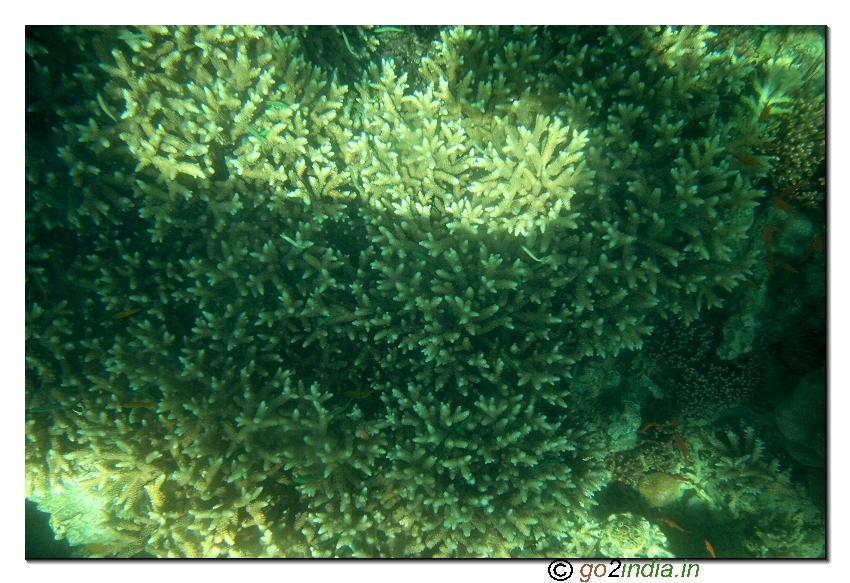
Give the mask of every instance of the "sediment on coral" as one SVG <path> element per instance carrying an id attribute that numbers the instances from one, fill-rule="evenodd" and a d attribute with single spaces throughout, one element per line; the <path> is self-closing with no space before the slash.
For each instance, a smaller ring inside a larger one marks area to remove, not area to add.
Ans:
<path id="1" fill-rule="evenodd" d="M 721 47 L 708 27 L 443 28 L 411 72 L 398 60 L 377 57 L 393 27 L 302 28 L 142 26 L 33 31 L 28 37 L 29 112 L 51 110 L 51 132 L 27 132 L 27 496 L 51 513 L 57 532 L 97 556 L 129 556 L 142 551 L 158 556 L 534 556 L 595 554 L 606 542 L 603 525 L 590 515 L 595 493 L 612 478 L 605 459 L 612 436 L 599 402 L 573 374 L 577 363 L 603 360 L 644 347 L 657 318 L 694 324 L 707 310 L 720 307 L 751 273 L 759 255 L 749 239 L 770 161 L 747 165 L 754 113 L 745 99 L 758 99 L 758 66 Z M 633 548 L 664 555 L 664 539 L 631 518 L 617 518 L 650 538 Z M 51 51 L 63 43 L 74 47 L 71 71 L 52 69 Z M 332 47 L 350 52 L 344 75 L 325 62 Z"/>

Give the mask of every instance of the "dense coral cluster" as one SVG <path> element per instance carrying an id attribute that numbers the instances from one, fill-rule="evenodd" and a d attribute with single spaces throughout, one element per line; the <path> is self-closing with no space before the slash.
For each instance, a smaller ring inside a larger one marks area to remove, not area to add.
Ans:
<path id="1" fill-rule="evenodd" d="M 748 239 L 767 166 L 748 166 L 731 154 L 751 146 L 749 97 L 756 69 L 729 49 L 711 48 L 714 33 L 704 28 L 444 29 L 412 76 L 390 59 L 349 67 L 350 84 L 305 58 L 305 32 L 257 27 L 154 27 L 37 33 L 27 42 L 32 88 L 27 108 L 44 119 L 27 138 L 27 495 L 52 513 L 56 529 L 73 542 L 97 545 L 94 554 L 180 556 L 439 556 L 595 554 L 606 537 L 588 513 L 594 494 L 611 478 L 604 459 L 612 437 L 591 396 L 570 382 L 575 363 L 590 356 L 600 360 L 643 346 L 655 316 L 692 322 L 746 279 L 758 256 Z M 337 35 L 353 56 L 378 51 L 370 28 Z M 67 43 L 78 61 L 57 68 L 47 57 Z M 81 522 L 73 509 L 90 508 Z"/>
<path id="2" fill-rule="evenodd" d="M 742 57 L 758 68 L 754 85 L 758 96 L 748 101 L 758 122 L 754 129 L 764 140 L 758 152 L 771 160 L 772 170 L 769 175 L 772 196 L 787 192 L 787 200 L 813 210 L 822 209 L 825 193 L 825 161 L 826 149 L 825 126 L 825 30 L 817 27 L 798 26 L 794 27 L 766 27 L 755 30 L 755 34 L 740 35 L 738 27 L 721 27 L 720 34 L 725 42 L 734 42 Z"/>
<path id="3" fill-rule="evenodd" d="M 803 485 L 792 483 L 790 470 L 780 471 L 778 459 L 769 460 L 765 455 L 765 444 L 756 437 L 753 428 L 745 428 L 740 432 L 728 430 L 723 434 L 707 436 L 706 449 L 700 463 L 696 464 L 693 473 L 704 487 L 709 499 L 745 527 L 744 546 L 756 557 L 822 556 L 824 552 L 825 530 L 824 518 L 807 496 Z M 727 487 L 730 482 L 735 488 Z"/>
<path id="4" fill-rule="evenodd" d="M 716 548 L 726 556 L 767 557 L 822 556 L 824 549 L 824 518 L 800 484 L 793 481 L 790 468 L 781 469 L 779 460 L 771 457 L 772 452 L 751 427 L 714 433 L 681 425 L 676 430 L 683 445 L 677 462 L 657 453 L 662 440 L 646 439 L 633 449 L 610 455 L 615 479 L 638 492 L 646 504 L 659 510 L 650 510 L 648 514 L 660 523 L 663 517 L 672 517 L 675 530 L 687 529 L 688 538 L 710 537 Z M 689 525 L 684 528 L 677 521 Z"/>
<path id="5" fill-rule="evenodd" d="M 645 348 L 645 354 L 657 363 L 656 373 L 657 381 L 674 396 L 678 409 L 683 415 L 693 418 L 708 419 L 725 409 L 749 402 L 757 388 L 764 378 L 765 355 L 757 349 L 730 360 L 723 360 L 719 354 L 725 325 L 697 322 L 688 327 L 669 323 L 658 326 Z"/>

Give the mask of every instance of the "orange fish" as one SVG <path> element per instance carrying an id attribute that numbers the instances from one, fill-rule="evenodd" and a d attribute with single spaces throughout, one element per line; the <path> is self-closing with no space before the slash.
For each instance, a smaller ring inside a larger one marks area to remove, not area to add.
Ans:
<path id="1" fill-rule="evenodd" d="M 765 230 L 768 231 L 773 232 L 777 232 L 781 231 L 781 228 L 773 224 L 767 223 L 765 225 Z"/>
<path id="2" fill-rule="evenodd" d="M 824 244 L 820 236 L 815 236 L 810 245 L 805 256 L 800 262 L 804 261 L 815 251 L 822 252 L 824 249 Z"/>
<path id="3" fill-rule="evenodd" d="M 752 303 L 756 303 L 754 298 L 749 294 L 745 294 L 745 298 L 748 302 Z M 771 273 L 773 273 L 772 270 Z"/>
<path id="4" fill-rule="evenodd" d="M 685 441 L 681 434 L 677 430 L 674 434 L 674 438 L 685 459 L 686 462 L 689 462 L 689 455 L 687 446 Z"/>
<path id="5" fill-rule="evenodd" d="M 360 439 L 365 440 L 366 440 L 370 439 L 371 435 L 366 429 L 360 429 L 358 430 L 357 431 L 357 435 Z"/>
<path id="6" fill-rule="evenodd" d="M 790 215 L 795 214 L 793 210 L 788 203 L 784 200 L 778 197 L 774 197 L 773 200 L 777 207 L 778 207 Z"/>
<path id="7" fill-rule="evenodd" d="M 717 558 L 716 554 L 711 543 L 706 539 L 704 540 L 706 548 L 710 554 L 712 558 Z"/>
<path id="8" fill-rule="evenodd" d="M 646 433 L 649 429 L 654 427 L 657 428 L 661 428 L 662 426 L 660 423 L 656 422 L 649 422 L 641 427 L 638 431 L 638 433 L 642 434 Z"/>
<path id="9" fill-rule="evenodd" d="M 774 237 L 773 232 L 767 229 L 765 229 L 762 234 L 765 242 L 768 247 L 772 246 L 774 242 Z"/>
<path id="10" fill-rule="evenodd" d="M 799 274 L 799 271 L 793 267 L 790 263 L 786 262 L 782 264 L 782 267 L 786 269 L 788 271 L 795 274 Z"/>
<path id="11" fill-rule="evenodd" d="M 789 195 L 799 189 L 802 185 L 803 184 L 798 184 L 791 187 L 787 188 L 783 190 L 779 193 L 779 198 L 784 199 Z"/>
<path id="12" fill-rule="evenodd" d="M 722 323 L 723 327 L 730 330 L 733 330 L 732 326 L 731 326 L 727 320 L 724 320 Z"/>
<path id="13" fill-rule="evenodd" d="M 767 102 L 764 106 L 758 119 L 759 123 L 762 123 L 766 121 L 770 114 L 771 108 L 770 104 L 768 103 Z"/>
<path id="14" fill-rule="evenodd" d="M 669 526 L 680 531 L 684 533 L 691 533 L 691 531 L 687 530 L 686 530 L 679 525 L 674 521 L 672 519 L 666 518 L 661 519 Z"/>
<path id="15" fill-rule="evenodd" d="M 767 259 L 763 261 L 764 266 L 765 266 L 770 273 L 770 274 L 775 275 L 775 270 L 774 259 L 772 255 L 773 254 L 769 255 Z"/>
<path id="16" fill-rule="evenodd" d="M 156 409 L 157 405 L 154 401 L 131 401 L 122 404 L 122 408 L 139 408 Z"/>
<path id="17" fill-rule="evenodd" d="M 770 142 L 763 142 L 761 146 L 767 149 L 774 150 L 778 148 L 779 147 Z"/>
<path id="18" fill-rule="evenodd" d="M 343 393 L 345 396 L 356 399 L 363 399 L 369 397 L 375 391 L 369 390 L 353 390 L 351 391 L 347 391 Z"/>
<path id="19" fill-rule="evenodd" d="M 750 286 L 754 288 L 758 288 L 758 286 L 754 279 L 751 277 L 747 277 L 746 281 Z"/>
<path id="20" fill-rule="evenodd" d="M 680 474 L 676 474 L 671 476 L 678 480 L 684 482 L 695 483 L 691 479 L 687 477 Z"/>
<path id="21" fill-rule="evenodd" d="M 733 155 L 737 159 L 743 164 L 747 166 L 754 166 L 761 167 L 765 166 L 761 162 L 743 154 L 739 153 L 733 153 Z"/>
<path id="22" fill-rule="evenodd" d="M 119 320 L 124 319 L 142 310 L 142 308 L 134 308 L 125 310 L 113 315 L 112 320 Z"/>
<path id="23" fill-rule="evenodd" d="M 678 427 L 680 426 L 680 423 L 678 419 L 674 417 L 672 417 L 670 421 L 673 425 L 673 426 Z"/>

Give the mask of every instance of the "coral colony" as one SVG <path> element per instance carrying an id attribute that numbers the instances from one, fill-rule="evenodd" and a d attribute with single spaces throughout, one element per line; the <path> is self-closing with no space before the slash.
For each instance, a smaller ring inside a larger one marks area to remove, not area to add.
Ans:
<path id="1" fill-rule="evenodd" d="M 613 557 L 812 557 L 824 553 L 824 518 L 806 487 L 805 468 L 823 469 L 823 423 L 811 395 L 823 397 L 823 339 L 818 335 L 824 279 L 824 40 L 820 29 L 671 28 L 173 27 L 30 29 L 27 36 L 26 391 L 26 492 L 81 556 L 236 557 L 604 556 Z M 771 386 L 769 350 L 785 350 L 798 388 Z M 776 413 L 752 405 L 764 393 L 781 396 Z M 810 352 L 782 343 L 794 325 Z"/>

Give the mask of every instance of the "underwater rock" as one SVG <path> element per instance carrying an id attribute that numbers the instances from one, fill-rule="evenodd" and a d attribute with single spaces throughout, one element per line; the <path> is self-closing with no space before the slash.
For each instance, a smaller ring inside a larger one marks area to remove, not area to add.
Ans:
<path id="1" fill-rule="evenodd" d="M 786 447 L 791 456 L 800 463 L 808 466 L 823 467 L 825 463 L 825 368 L 821 368 L 807 374 L 800 379 L 791 396 L 780 400 L 775 413 L 777 426 L 788 441 Z"/>

